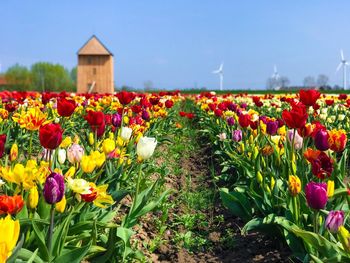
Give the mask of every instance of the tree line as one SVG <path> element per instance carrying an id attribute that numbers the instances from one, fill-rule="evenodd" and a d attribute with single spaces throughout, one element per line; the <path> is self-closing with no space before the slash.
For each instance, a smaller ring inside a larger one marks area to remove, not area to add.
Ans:
<path id="1" fill-rule="evenodd" d="M 76 91 L 77 68 L 75 67 L 70 70 L 59 64 L 55 64 L 46 62 L 38 62 L 28 67 L 22 65 L 16 64 L 8 68 L 4 74 L 7 84 L 4 88 L 8 90 L 12 90 L 23 91 L 27 90 L 44 91 Z"/>

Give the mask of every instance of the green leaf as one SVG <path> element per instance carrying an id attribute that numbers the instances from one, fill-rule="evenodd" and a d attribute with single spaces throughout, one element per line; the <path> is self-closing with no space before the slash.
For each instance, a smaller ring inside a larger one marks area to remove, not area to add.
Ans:
<path id="1" fill-rule="evenodd" d="M 35 235 L 35 236 L 39 250 L 41 257 L 45 260 L 49 260 L 49 253 L 48 249 L 46 245 L 44 230 L 40 230 L 36 222 L 34 221 L 33 220 L 32 224 Z"/>
<path id="2" fill-rule="evenodd" d="M 23 248 L 21 248 L 17 255 L 17 259 L 20 259 L 24 261 L 25 262 L 30 262 L 31 259 L 33 261 L 31 262 L 40 263 L 44 263 L 44 261 L 36 254 L 38 250 L 38 249 L 33 252 Z M 45 262 L 47 262 L 46 259 Z"/>
<path id="3" fill-rule="evenodd" d="M 21 248 L 22 248 L 24 241 L 24 234 L 22 234 L 21 237 L 20 241 L 18 242 L 16 246 L 12 252 L 11 256 L 7 259 L 7 263 L 14 263 Z"/>
<path id="4" fill-rule="evenodd" d="M 77 263 L 81 262 L 81 261 L 88 252 L 91 246 L 91 241 L 88 245 L 78 248 L 73 249 L 55 258 L 54 262 L 60 263 L 62 262 Z"/>
<path id="5" fill-rule="evenodd" d="M 123 260 L 124 262 L 126 258 L 132 251 L 130 243 L 130 240 L 131 236 L 135 233 L 130 229 L 122 227 L 119 227 L 117 230 L 117 237 L 121 238 L 123 240 L 124 244 L 124 251 L 123 256 Z"/>
<path id="6" fill-rule="evenodd" d="M 228 188 L 221 188 L 220 191 L 220 196 L 225 207 L 227 207 L 230 211 L 230 212 L 236 216 L 241 218 L 246 221 L 250 220 L 252 216 L 251 211 L 251 209 L 248 200 L 246 200 L 246 196 L 243 194 L 239 192 L 228 192 Z"/>

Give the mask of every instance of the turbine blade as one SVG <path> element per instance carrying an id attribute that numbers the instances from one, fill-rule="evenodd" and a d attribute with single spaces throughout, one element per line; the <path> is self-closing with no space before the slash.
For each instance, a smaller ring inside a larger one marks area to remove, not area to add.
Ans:
<path id="1" fill-rule="evenodd" d="M 340 63 L 336 69 L 336 71 L 337 73 L 340 69 L 342 65 L 342 63 Z"/>
<path id="2" fill-rule="evenodd" d="M 342 61 L 343 59 L 344 61 L 344 56 L 342 48 L 340 51 Z"/>

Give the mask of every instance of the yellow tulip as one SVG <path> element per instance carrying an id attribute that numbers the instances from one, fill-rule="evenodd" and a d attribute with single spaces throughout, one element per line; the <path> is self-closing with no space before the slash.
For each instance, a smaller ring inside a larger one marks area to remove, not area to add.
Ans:
<path id="1" fill-rule="evenodd" d="M 20 229 L 20 227 L 19 220 L 13 221 L 10 215 L 8 215 L 4 218 L 0 219 L 0 234 L 1 232 L 0 239 L 0 262 L 6 262 L 6 260 L 11 254 L 18 240 Z"/>
<path id="2" fill-rule="evenodd" d="M 93 151 L 90 156 L 90 159 L 96 160 L 95 161 L 97 167 L 101 167 L 104 163 L 106 159 L 106 155 L 103 153 L 98 152 L 100 151 Z"/>
<path id="3" fill-rule="evenodd" d="M 67 148 L 68 146 L 72 144 L 72 140 L 70 136 L 69 136 L 65 138 L 64 139 L 61 143 L 60 146 L 62 148 Z"/>
<path id="4" fill-rule="evenodd" d="M 37 207 L 39 198 L 39 194 L 36 186 L 34 187 L 32 187 L 29 191 L 29 193 L 27 201 L 27 206 L 32 209 L 35 209 Z"/>
<path id="5" fill-rule="evenodd" d="M 81 165 L 82 169 L 85 173 L 92 173 L 93 171 L 96 167 L 96 161 L 92 158 L 89 156 L 83 156 L 81 161 Z"/>
<path id="6" fill-rule="evenodd" d="M 296 196 L 301 190 L 301 182 L 298 176 L 290 175 L 289 177 L 288 184 L 290 193 L 292 196 Z"/>
<path id="7" fill-rule="evenodd" d="M 55 210 L 60 213 L 63 213 L 65 209 L 67 201 L 66 202 L 66 198 L 64 195 L 63 197 L 57 204 L 56 202 Z"/>
<path id="8" fill-rule="evenodd" d="M 76 171 L 75 167 L 73 165 L 72 168 L 71 166 L 65 174 L 64 177 L 66 178 L 70 177 L 73 177 Z"/>
<path id="9" fill-rule="evenodd" d="M 115 141 L 113 139 L 107 138 L 109 139 L 105 139 L 102 144 L 102 148 L 105 154 L 109 154 L 111 152 L 115 149 Z"/>
<path id="10" fill-rule="evenodd" d="M 93 202 L 95 206 L 102 208 L 107 208 L 106 204 L 108 204 L 110 205 L 114 203 L 114 201 L 111 195 L 107 194 L 107 191 L 108 185 L 102 185 L 96 187 L 97 191 L 97 197 Z"/>
<path id="11" fill-rule="evenodd" d="M 91 192 L 89 182 L 83 179 L 73 179 L 70 177 L 69 176 L 67 180 L 68 182 L 68 187 L 74 192 L 80 194 L 90 194 Z"/>

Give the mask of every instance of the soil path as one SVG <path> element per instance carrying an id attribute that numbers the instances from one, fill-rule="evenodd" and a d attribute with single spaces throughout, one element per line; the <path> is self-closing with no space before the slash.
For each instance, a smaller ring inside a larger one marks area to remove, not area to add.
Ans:
<path id="1" fill-rule="evenodd" d="M 172 136 L 173 143 L 160 145 L 156 161 L 158 165 L 165 165 L 170 172 L 166 179 L 165 187 L 173 189 L 174 191 L 165 205 L 168 207 L 168 213 L 162 230 L 154 229 L 154 221 L 146 223 L 145 233 L 152 238 L 158 237 L 159 243 L 155 245 L 153 251 L 147 255 L 152 262 L 177 262 L 181 263 L 204 262 L 291 262 L 288 258 L 291 253 L 279 240 L 256 233 L 251 233 L 245 236 L 241 235 L 241 228 L 245 225 L 241 220 L 230 215 L 222 205 L 218 192 L 218 188 L 215 184 L 214 176 L 219 175 L 215 170 L 209 146 L 202 142 L 199 133 L 194 129 L 182 128 Z"/>

